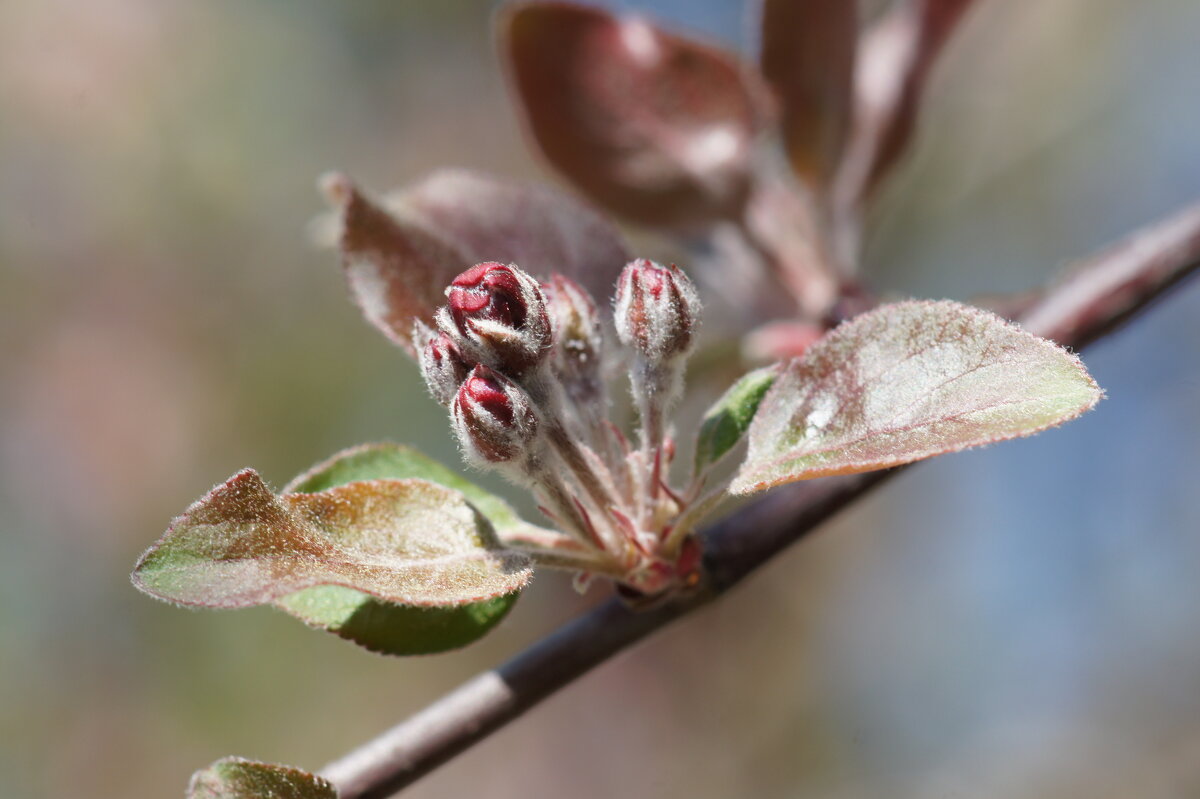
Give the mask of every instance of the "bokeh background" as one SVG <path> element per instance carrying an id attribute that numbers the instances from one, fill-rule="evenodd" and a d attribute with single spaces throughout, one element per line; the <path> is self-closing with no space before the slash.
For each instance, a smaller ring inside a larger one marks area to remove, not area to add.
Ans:
<path id="1" fill-rule="evenodd" d="M 333 253 L 312 246 L 305 226 L 322 208 L 313 180 L 327 168 L 345 169 L 376 191 L 396 187 L 444 164 L 550 180 L 523 145 L 494 60 L 483 0 L 205 0 L 8 0 L 0 5 L 0 757 L 5 797 L 180 797 L 190 771 L 228 753 L 316 769 L 484 667 L 500 662 L 604 594 L 577 597 L 560 575 L 541 575 L 499 631 L 466 652 L 408 660 L 379 658 L 273 611 L 185 612 L 136 594 L 126 576 L 137 556 L 188 503 L 238 468 L 253 464 L 276 485 L 336 449 L 362 441 L 394 438 L 453 462 L 453 446 L 412 365 L 361 320 L 346 295 Z M 412 797 L 996 797 L 1180 797 L 1200 794 L 1200 283 L 1191 283 L 1085 358 L 1110 397 L 1083 420 L 1036 438 L 945 458 L 906 473 L 718 603 L 619 658 L 410 790 Z M 954 298 L 1034 287 L 1061 265 L 1200 195 L 1200 5 L 1191 0 L 980 0 L 947 52 L 932 89 L 918 149 L 870 221 L 869 276 L 895 294 Z M 739 48 L 748 26 L 737 2 L 646 0 L 621 4 Z M 648 254 L 671 254 L 660 241 L 639 239 Z"/>

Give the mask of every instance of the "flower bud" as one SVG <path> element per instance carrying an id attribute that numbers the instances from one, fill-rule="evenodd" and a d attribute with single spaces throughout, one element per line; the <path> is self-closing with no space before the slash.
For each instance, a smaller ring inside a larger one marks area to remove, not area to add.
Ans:
<path id="1" fill-rule="evenodd" d="M 456 344 L 446 333 L 432 330 L 419 323 L 413 338 L 419 346 L 419 363 L 422 374 L 433 398 L 440 404 L 448 407 L 453 400 L 460 386 L 467 376 L 471 367 Z"/>
<path id="2" fill-rule="evenodd" d="M 536 280 L 516 266 L 489 262 L 476 265 L 456 277 L 446 291 L 448 303 L 437 315 L 439 326 L 457 342 L 467 356 L 516 378 L 543 360 L 550 352 L 552 336 L 545 298 Z"/>
<path id="3" fill-rule="evenodd" d="M 692 283 L 683 272 L 673 265 L 667 268 L 646 259 L 639 259 L 628 264 L 618 279 L 615 306 L 615 322 L 619 339 L 652 363 L 660 363 L 686 354 L 692 346 L 700 308 L 698 296 Z"/>
<path id="4" fill-rule="evenodd" d="M 575 401 L 592 401 L 602 394 L 601 362 L 603 349 L 603 335 L 600 316 L 593 300 L 586 290 L 561 274 L 555 274 L 544 288 L 554 335 L 555 366 L 559 377 Z"/>
<path id="5" fill-rule="evenodd" d="M 538 418 L 528 395 L 520 386 L 491 368 L 481 364 L 476 366 L 459 387 L 451 405 L 453 425 L 465 454 L 472 460 L 481 465 L 503 463 L 518 460 L 528 452 L 538 433 Z"/>

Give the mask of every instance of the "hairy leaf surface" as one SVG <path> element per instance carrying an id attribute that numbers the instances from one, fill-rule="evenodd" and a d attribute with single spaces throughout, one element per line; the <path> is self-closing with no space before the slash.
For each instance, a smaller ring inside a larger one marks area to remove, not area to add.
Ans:
<path id="1" fill-rule="evenodd" d="M 463 170 L 438 170 L 419 182 L 376 203 L 343 177 L 328 178 L 327 192 L 340 209 L 340 249 L 350 290 L 368 320 L 413 356 L 412 335 L 414 321 L 432 322 L 435 309 L 445 303 L 444 291 L 454 277 L 476 263 L 487 261 L 514 263 L 534 275 L 545 278 L 558 271 L 605 296 L 630 256 L 621 235 L 602 215 L 573 198 L 548 188 Z"/>
<path id="2" fill-rule="evenodd" d="M 373 651 L 393 655 L 429 654 L 459 648 L 483 636 L 505 617 L 518 598 L 519 592 L 455 607 L 413 607 L 385 602 L 353 589 L 337 586 L 316 586 L 278 599 L 274 604 L 309 624 L 329 631 Z M 387 443 L 360 445 L 335 455 L 293 480 L 283 493 L 314 493 L 355 481 L 419 477 L 461 492 L 490 521 L 501 536 L 539 529 L 521 520 L 507 503 L 413 448 Z"/>
<path id="3" fill-rule="evenodd" d="M 684 226 L 739 214 L 748 189 L 751 151 L 760 126 L 760 91 L 730 53 L 662 31 L 639 16 L 615 17 L 597 8 L 556 2 L 526 2 L 507 5 L 498 23 L 501 52 L 507 57 L 511 81 L 531 135 L 549 162 L 598 204 L 643 224 Z"/>
<path id="4" fill-rule="evenodd" d="M 293 767 L 262 763 L 231 757 L 220 759 L 207 768 L 196 772 L 192 777 L 187 792 L 187 799 L 282 799 L 337 799 L 337 792 L 329 782 L 318 776 Z"/>
<path id="5" fill-rule="evenodd" d="M 412 340 L 414 324 L 419 320 L 431 325 L 435 309 L 444 303 L 444 290 L 452 279 L 471 265 L 470 256 L 449 240 L 417 223 L 399 218 L 367 197 L 345 178 L 335 178 L 338 182 L 330 192 L 341 204 L 341 230 L 340 247 L 344 271 L 352 295 L 368 321 L 415 358 L 416 350 Z"/>
<path id="6" fill-rule="evenodd" d="M 141 559 L 134 573 L 134 584 L 152 595 L 178 603 L 216 607 L 242 607 L 269 602 L 316 585 L 338 585 L 364 592 L 387 602 L 421 606 L 459 605 L 508 594 L 525 585 L 530 573 L 527 557 L 501 547 L 490 524 L 459 492 L 422 479 L 357 481 L 311 494 L 273 495 L 255 471 L 244 470 L 191 506 Z"/>
<path id="7" fill-rule="evenodd" d="M 749 453 L 730 490 L 744 494 L 796 480 L 886 468 L 969 447 L 1035 433 L 1068 420 L 1091 408 L 1103 395 L 1077 358 L 1053 343 L 1034 336 L 992 314 L 952 302 L 906 302 L 882 307 L 845 323 L 789 364 L 764 398 L 749 431 Z"/>

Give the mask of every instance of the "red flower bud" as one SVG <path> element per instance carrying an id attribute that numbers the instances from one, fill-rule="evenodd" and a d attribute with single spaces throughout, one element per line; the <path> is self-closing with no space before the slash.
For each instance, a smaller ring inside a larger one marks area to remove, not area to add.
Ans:
<path id="1" fill-rule="evenodd" d="M 555 274 L 543 288 L 546 296 L 554 335 L 555 366 L 559 376 L 572 398 L 578 401 L 592 401 L 602 393 L 601 361 L 603 353 L 603 335 L 600 316 L 593 300 L 586 290 L 561 274 Z"/>
<path id="2" fill-rule="evenodd" d="M 414 337 L 420 347 L 420 369 L 431 394 L 438 403 L 444 406 L 449 406 L 471 367 L 454 341 L 443 332 L 433 331 L 421 325 Z"/>
<path id="3" fill-rule="evenodd" d="M 538 418 L 529 397 L 521 387 L 503 375 L 481 364 L 476 366 L 459 387 L 451 405 L 453 426 L 465 453 L 479 464 L 494 464 L 517 460 L 528 451 L 538 432 Z"/>
<path id="4" fill-rule="evenodd" d="M 646 259 L 639 259 L 628 264 L 618 279 L 615 306 L 615 322 L 619 339 L 651 362 L 663 362 L 687 353 L 692 346 L 700 308 L 698 296 L 693 285 L 683 272 L 673 265 L 667 268 Z"/>
<path id="5" fill-rule="evenodd" d="M 489 262 L 479 264 L 457 276 L 446 290 L 448 304 L 438 315 L 438 323 L 446 333 L 455 338 L 468 356 L 514 377 L 519 377 L 549 354 L 552 336 L 545 298 L 536 280 L 515 266 Z"/>

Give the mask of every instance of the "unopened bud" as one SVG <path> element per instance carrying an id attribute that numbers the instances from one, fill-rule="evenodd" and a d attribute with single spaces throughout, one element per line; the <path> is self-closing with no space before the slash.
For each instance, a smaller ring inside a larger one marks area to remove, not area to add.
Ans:
<path id="1" fill-rule="evenodd" d="M 555 366 L 561 381 L 576 401 L 591 401 L 602 393 L 601 361 L 603 350 L 603 335 L 600 316 L 593 300 L 586 290 L 573 281 L 560 274 L 555 274 L 544 287 L 554 334 Z"/>
<path id="2" fill-rule="evenodd" d="M 481 364 L 476 366 L 459 387 L 451 405 L 453 425 L 465 454 L 480 465 L 516 461 L 528 452 L 538 433 L 538 418 L 528 394 L 518 385 L 503 375 Z"/>
<path id="3" fill-rule="evenodd" d="M 660 363 L 686 354 L 692 346 L 700 309 L 697 291 L 685 274 L 675 266 L 664 267 L 645 258 L 628 263 L 618 279 L 615 306 L 615 320 L 618 336 L 623 344 L 632 348 L 652 363 Z"/>
<path id="4" fill-rule="evenodd" d="M 420 348 L 419 364 L 423 376 L 431 394 L 437 403 L 448 407 L 453 400 L 460 386 L 470 371 L 471 367 L 454 341 L 444 332 L 431 330 L 420 324 L 413 337 Z"/>
<path id="5" fill-rule="evenodd" d="M 479 264 L 457 276 L 446 290 L 448 305 L 439 311 L 437 319 L 440 327 L 457 341 L 467 356 L 514 377 L 519 377 L 544 359 L 550 351 L 552 336 L 545 298 L 536 280 L 516 266 L 489 262 Z"/>

